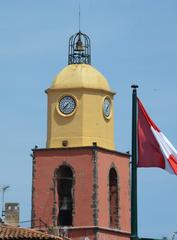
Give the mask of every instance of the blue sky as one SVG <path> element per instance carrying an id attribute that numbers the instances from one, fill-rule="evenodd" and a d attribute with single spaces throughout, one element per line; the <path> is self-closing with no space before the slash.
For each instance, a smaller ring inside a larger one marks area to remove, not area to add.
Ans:
<path id="1" fill-rule="evenodd" d="M 45 90 L 51 83 L 55 76 L 67 63 L 67 50 L 69 37 L 78 30 L 78 12 L 79 0 L 26 1 L 18 0 L 12 1 L 8 0 L 4 1 L 0 0 L 0 81 L 1 85 L 0 104 L 0 116 L 1 120 L 0 129 L 1 162 L 0 173 L 0 185 L 11 185 L 5 196 L 6 201 L 15 201 L 20 202 L 21 210 L 21 221 L 30 219 L 31 203 L 31 185 L 32 169 L 30 153 L 35 144 L 45 148 L 46 136 L 47 108 Z M 118 151 L 126 151 L 131 149 L 131 84 L 135 83 L 139 85 L 138 94 L 153 120 L 177 148 L 177 30 L 177 0 L 113 0 L 109 1 L 103 0 L 87 0 L 80 1 L 81 13 L 81 30 L 90 36 L 92 47 L 92 64 L 106 76 L 112 89 L 117 92 L 115 99 L 115 141 Z M 177 198 L 177 178 L 159 169 L 139 169 L 138 175 L 139 231 L 140 236 L 158 237 L 169 236 L 177 229 L 177 210 L 176 206 Z"/>

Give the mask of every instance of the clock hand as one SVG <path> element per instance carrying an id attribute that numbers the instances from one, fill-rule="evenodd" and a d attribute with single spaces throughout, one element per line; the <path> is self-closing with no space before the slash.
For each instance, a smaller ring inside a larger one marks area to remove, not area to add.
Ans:
<path id="1" fill-rule="evenodd" d="M 109 105 L 106 106 L 106 112 L 109 108 Z"/>
<path id="2" fill-rule="evenodd" d="M 65 109 L 69 104 L 70 103 L 65 103 L 67 104 L 62 108 Z"/>

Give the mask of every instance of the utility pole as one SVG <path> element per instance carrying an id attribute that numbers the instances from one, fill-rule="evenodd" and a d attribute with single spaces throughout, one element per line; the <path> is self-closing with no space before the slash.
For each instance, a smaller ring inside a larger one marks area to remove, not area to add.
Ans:
<path id="1" fill-rule="evenodd" d="M 2 219 L 5 215 L 4 204 L 4 199 L 5 191 L 11 186 L 5 185 L 7 186 L 1 187 L 2 191 L 2 215 L 1 213 Z"/>

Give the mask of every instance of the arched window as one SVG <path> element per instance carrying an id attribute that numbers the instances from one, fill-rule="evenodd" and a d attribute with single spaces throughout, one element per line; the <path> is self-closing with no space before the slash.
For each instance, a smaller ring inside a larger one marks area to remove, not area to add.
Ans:
<path id="1" fill-rule="evenodd" d="M 109 172 L 109 195 L 110 213 L 110 227 L 113 228 L 118 228 L 118 196 L 118 182 L 116 170 L 112 167 Z"/>
<path id="2" fill-rule="evenodd" d="M 58 221 L 58 225 L 61 226 L 72 226 L 72 219 L 73 201 L 73 188 L 73 173 L 70 167 L 66 166 L 62 166 L 58 169 L 57 174 L 57 190 L 58 194 L 59 204 L 58 209 L 59 207 Z"/>

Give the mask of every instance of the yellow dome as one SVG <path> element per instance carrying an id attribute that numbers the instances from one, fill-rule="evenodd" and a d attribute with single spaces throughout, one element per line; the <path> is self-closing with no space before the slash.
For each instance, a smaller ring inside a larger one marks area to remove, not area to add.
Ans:
<path id="1" fill-rule="evenodd" d="M 54 89 L 83 88 L 97 89 L 101 90 L 110 91 L 110 88 L 108 83 L 104 76 L 98 71 L 95 68 L 88 64 L 72 64 L 67 66 L 60 72 L 59 73 L 54 80 L 50 88 L 50 89 Z"/>

